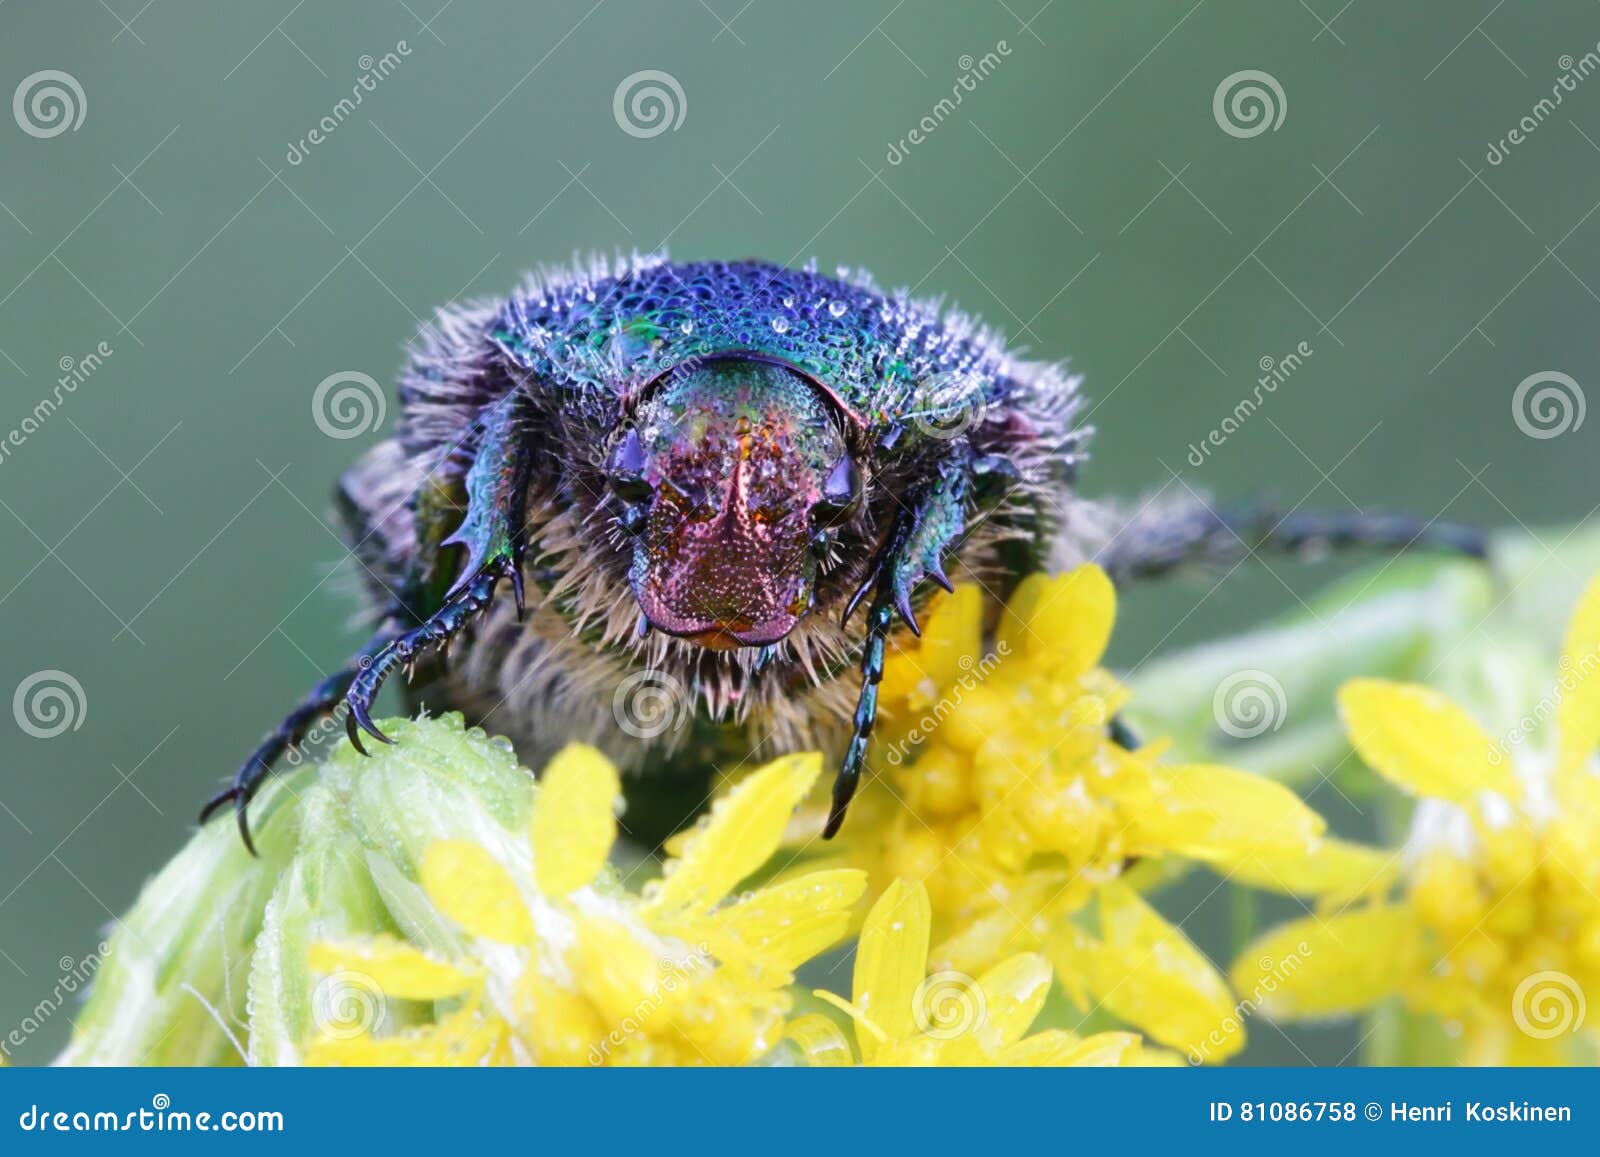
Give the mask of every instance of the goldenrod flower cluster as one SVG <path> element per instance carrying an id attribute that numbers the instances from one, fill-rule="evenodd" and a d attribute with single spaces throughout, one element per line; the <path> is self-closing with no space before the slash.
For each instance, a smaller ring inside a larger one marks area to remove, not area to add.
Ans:
<path id="1" fill-rule="evenodd" d="M 1397 995 L 1413 1012 L 1434 1015 L 1450 1035 L 1461 1037 L 1461 1060 L 1470 1064 L 1557 1063 L 1585 1059 L 1579 1037 L 1595 1041 L 1596 1022 L 1586 1019 L 1587 995 L 1600 993 L 1600 651 L 1600 584 L 1599 579 L 1588 587 L 1568 628 L 1556 677 L 1532 718 L 1548 718 L 1555 735 L 1513 733 L 1493 740 L 1469 713 L 1432 689 L 1363 678 L 1344 685 L 1338 702 L 1350 740 L 1361 759 L 1385 779 L 1419 800 L 1409 841 L 1386 860 L 1403 873 L 1403 895 L 1328 913 L 1317 913 L 1279 928 L 1245 949 L 1232 972 L 1240 992 L 1262 987 L 1262 962 L 1296 958 L 1294 972 L 1274 979 L 1264 1010 L 1283 1019 L 1359 1012 Z M 1362 871 L 1318 862 L 1313 853 L 1304 871 L 1343 875 L 1352 893 L 1363 889 Z M 1284 872 L 1297 879 L 1301 865 L 1285 864 Z"/>
<path id="2" fill-rule="evenodd" d="M 784 756 L 723 786 L 708 814 L 669 843 L 663 864 L 617 843 L 623 786 L 613 765 L 588 746 L 567 747 L 533 781 L 507 745 L 450 717 L 384 723 L 398 743 L 364 759 L 341 748 L 320 767 L 276 780 L 262 799 L 261 860 L 249 859 L 224 828 L 206 828 L 147 889 L 123 926 L 65 1061 L 92 1063 L 687 1065 L 1139 1065 L 1222 1061 L 1241 1050 L 1249 1016 L 1316 1017 L 1363 1011 L 1393 997 L 1460 1036 L 1466 1061 L 1570 1060 L 1587 993 L 1600 989 L 1600 580 L 1591 586 L 1569 628 L 1549 706 L 1557 736 L 1489 736 L 1468 713 L 1430 689 L 1364 678 L 1345 685 L 1337 700 L 1354 751 L 1380 776 L 1421 800 L 1407 845 L 1394 851 L 1339 841 L 1293 792 L 1264 776 L 1173 757 L 1159 741 L 1140 745 L 1115 725 L 1131 693 L 1101 666 L 1117 605 L 1106 574 L 1091 566 L 1025 580 L 1003 608 L 966 586 L 932 603 L 923 633 L 888 658 L 871 776 L 838 841 L 820 841 L 827 787 L 819 755 Z M 1235 884 L 1307 896 L 1310 912 L 1245 948 L 1227 977 L 1151 899 L 1156 886 L 1198 864 Z M 849 992 L 840 979 L 854 947 Z"/>

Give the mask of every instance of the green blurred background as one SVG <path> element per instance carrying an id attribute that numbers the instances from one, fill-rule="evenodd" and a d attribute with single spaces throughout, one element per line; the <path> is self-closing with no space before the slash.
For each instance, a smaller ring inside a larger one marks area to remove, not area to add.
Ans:
<path id="1" fill-rule="evenodd" d="M 980 313 L 1042 356 L 1069 357 L 1084 375 L 1098 434 L 1083 486 L 1094 495 L 1265 493 L 1289 504 L 1387 506 L 1502 526 L 1583 521 L 1595 504 L 1597 418 L 1554 437 L 1529 437 L 1513 417 L 1513 392 L 1530 374 L 1565 373 L 1582 389 L 1599 380 L 1600 78 L 1585 79 L 1497 166 L 1485 156 L 1600 38 L 1594 3 L 1052 0 L 779 4 L 777 0 L 273 3 L 12 0 L 0 8 L 0 96 L 58 69 L 82 88 L 81 125 L 47 138 L 28 109 L 0 123 L 0 430 L 25 433 L 0 459 L 0 691 L 6 699 L 37 671 L 67 672 L 84 690 L 71 728 L 45 739 L 0 720 L 0 1045 L 21 1061 L 46 1060 L 67 1037 L 71 1006 L 7 1041 L 188 833 L 197 805 L 286 706 L 354 644 L 350 569 L 326 524 L 331 480 L 377 434 L 334 440 L 313 422 L 312 393 L 329 374 L 352 370 L 387 382 L 411 333 L 447 298 L 505 293 L 529 266 L 616 248 L 855 265 Z M 1291 609 L 1333 570 L 1245 566 L 1228 582 L 1153 587 L 1128 598 L 1113 657 L 1124 665 Z M 1282 124 L 1251 137 L 1224 132 L 1212 110 L 1219 83 L 1248 68 L 1272 74 L 1285 94 Z M 670 73 L 682 90 L 680 125 L 647 138 L 625 132 L 612 113 L 617 86 L 642 69 Z M 1198 468 L 1188 454 L 1254 387 L 1262 358 L 1281 358 L 1305 341 L 1314 354 Z M 1250 1060 L 1339 1063 L 1355 1041 L 1347 1029 L 1256 1035 Z M 286 156 L 386 52 L 399 58 L 350 115 L 294 165 Z M 897 164 L 887 154 L 990 51 L 1000 62 Z M 64 372 L 104 344 L 112 352 L 35 430 L 22 427 Z M 1209 944 L 1229 920 L 1225 897 L 1203 903 L 1185 926 Z"/>

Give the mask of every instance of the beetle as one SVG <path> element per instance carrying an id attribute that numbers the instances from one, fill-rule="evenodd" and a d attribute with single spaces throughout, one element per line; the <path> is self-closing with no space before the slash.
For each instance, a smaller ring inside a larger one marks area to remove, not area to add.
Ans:
<path id="1" fill-rule="evenodd" d="M 412 347 L 400 380 L 396 429 L 341 478 L 336 499 L 377 620 L 371 639 L 349 663 L 323 680 L 268 734 L 200 818 L 231 804 L 249 848 L 248 802 L 276 762 L 323 718 L 343 708 L 350 742 L 388 741 L 370 717 L 375 696 L 391 673 L 407 672 L 410 707 L 451 708 L 510 738 L 533 765 L 573 738 L 596 743 L 625 768 L 704 763 L 721 753 L 842 747 L 825 836 L 836 834 L 865 766 L 886 648 L 896 627 L 914 633 L 930 587 L 974 580 L 1000 595 L 1029 571 L 1094 557 L 1120 582 L 1270 547 L 1297 550 L 1340 544 L 1437 545 L 1481 556 L 1482 539 L 1465 526 L 1355 513 L 1282 515 L 1259 502 L 1216 510 L 1201 501 L 1118 519 L 1074 493 L 1089 430 L 1079 425 L 1080 381 L 1060 363 L 1023 358 L 969 315 L 880 290 L 867 274 L 842 269 L 831 275 L 757 261 L 676 263 L 651 255 L 539 273 L 507 300 L 445 308 Z"/>

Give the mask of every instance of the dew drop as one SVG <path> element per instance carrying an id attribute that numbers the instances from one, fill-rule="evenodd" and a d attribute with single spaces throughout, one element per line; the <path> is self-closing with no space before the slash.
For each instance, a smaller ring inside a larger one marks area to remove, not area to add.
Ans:
<path id="1" fill-rule="evenodd" d="M 773 330 L 779 334 L 783 334 L 788 331 L 790 324 L 787 318 L 780 316 L 774 316 L 770 323 Z"/>
<path id="2" fill-rule="evenodd" d="M 835 318 L 841 317 L 846 311 L 846 305 L 842 300 L 834 299 L 828 303 L 828 310 L 831 316 Z"/>

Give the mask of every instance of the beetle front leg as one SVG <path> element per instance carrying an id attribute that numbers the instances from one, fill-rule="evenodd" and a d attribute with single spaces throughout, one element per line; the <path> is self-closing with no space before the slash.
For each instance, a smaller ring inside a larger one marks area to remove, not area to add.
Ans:
<path id="1" fill-rule="evenodd" d="M 520 391 L 515 391 L 485 415 L 479 425 L 476 454 L 466 480 L 468 507 L 460 526 L 440 546 L 462 546 L 468 553 L 459 577 L 447 593 L 443 605 L 418 626 L 391 640 L 353 680 L 345 697 L 350 710 L 346 720 L 348 736 L 358 751 L 367 754 L 359 739 L 361 730 L 386 743 L 393 742 L 371 721 L 371 707 L 388 675 L 397 667 L 410 667 L 424 652 L 447 645 L 491 605 L 497 583 L 506 578 L 513 585 L 519 617 L 524 613 L 523 558 L 524 501 L 530 473 L 530 457 L 519 419 Z"/>
<path id="2" fill-rule="evenodd" d="M 242 842 L 253 855 L 256 850 L 249 830 L 248 808 L 252 798 L 280 758 L 303 739 L 320 719 L 330 716 L 359 676 L 396 635 L 395 619 L 389 617 L 365 647 L 347 664 L 318 683 L 305 697 L 263 740 L 236 772 L 228 787 L 211 798 L 200 811 L 199 822 L 204 823 L 220 808 L 231 802 Z"/>
<path id="3" fill-rule="evenodd" d="M 844 609 L 845 622 L 868 595 L 873 595 L 867 611 L 867 632 L 861 662 L 862 683 L 852 723 L 852 736 L 834 782 L 830 812 L 822 837 L 829 840 L 838 832 L 860 780 L 876 715 L 887 642 L 896 611 L 914 634 L 921 636 L 911 600 L 915 590 L 926 577 L 948 590 L 953 588 L 941 565 L 943 557 L 965 528 L 966 471 L 954 469 L 936 479 L 916 501 L 898 514 L 863 583 Z"/>
<path id="4" fill-rule="evenodd" d="M 496 584 L 503 577 L 511 577 L 502 566 L 483 571 L 424 624 L 397 637 L 381 650 L 362 668 L 350 684 L 345 696 L 349 712 L 346 718 L 346 729 L 351 742 L 363 755 L 368 754 L 359 737 L 362 730 L 385 743 L 394 742 L 371 720 L 371 707 L 387 677 L 398 667 L 408 667 L 430 649 L 445 647 L 473 620 L 491 605 Z M 512 572 L 519 591 L 518 600 L 521 606 L 520 572 Z"/>

